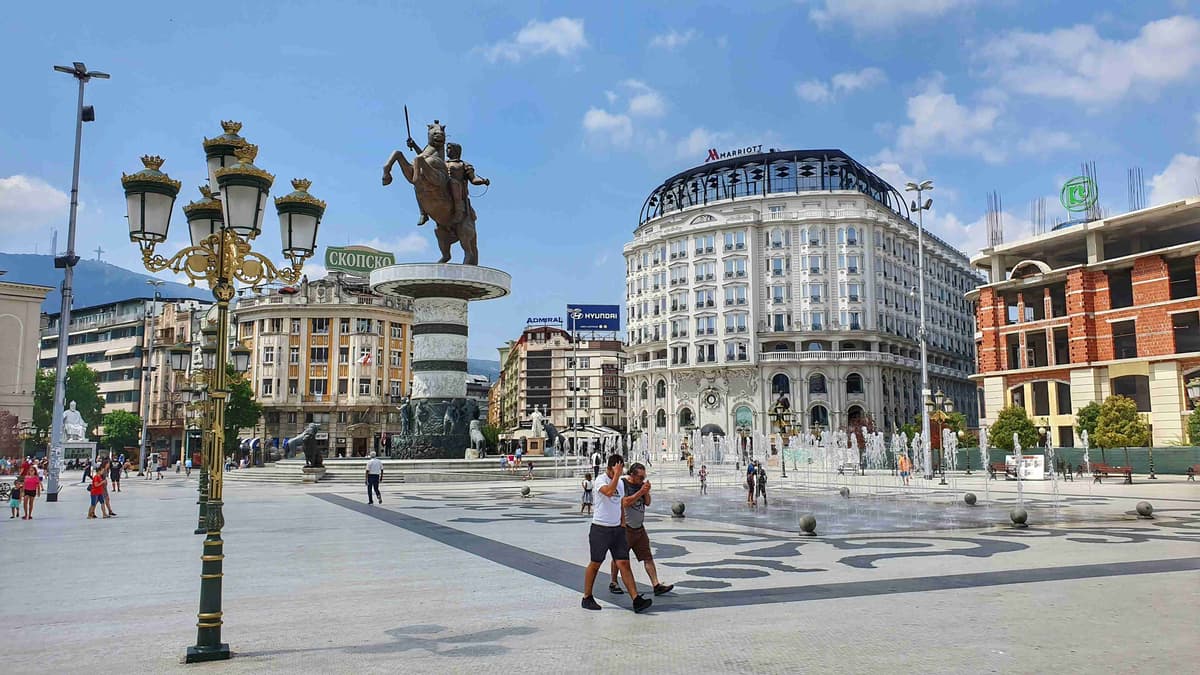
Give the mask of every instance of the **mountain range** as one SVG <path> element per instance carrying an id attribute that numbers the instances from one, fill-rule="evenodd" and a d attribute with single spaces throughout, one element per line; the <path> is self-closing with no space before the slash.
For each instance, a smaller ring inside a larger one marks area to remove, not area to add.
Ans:
<path id="1" fill-rule="evenodd" d="M 130 298 L 153 297 L 154 289 L 146 283 L 153 276 L 128 270 L 102 261 L 92 260 L 80 260 L 75 267 L 74 301 L 72 306 L 77 309 Z M 54 256 L 42 254 L 14 254 L 0 252 L 0 269 L 6 272 L 0 280 L 55 287 L 41 304 L 44 313 L 58 313 L 61 301 L 60 289 L 63 278 L 63 270 L 54 268 Z M 211 292 L 205 289 L 168 281 L 159 288 L 162 297 L 175 298 L 212 299 Z"/>

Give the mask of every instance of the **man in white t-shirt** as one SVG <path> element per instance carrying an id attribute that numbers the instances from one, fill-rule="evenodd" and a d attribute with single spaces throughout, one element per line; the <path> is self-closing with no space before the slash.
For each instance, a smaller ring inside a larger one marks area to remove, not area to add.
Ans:
<path id="1" fill-rule="evenodd" d="M 383 466 L 381 461 L 373 451 L 366 466 L 366 480 L 368 500 L 368 504 L 373 504 L 372 490 L 375 498 L 382 504 L 382 498 L 379 488 L 383 473 Z"/>
<path id="2" fill-rule="evenodd" d="M 607 470 L 605 476 L 598 476 L 594 483 L 593 500 L 593 517 L 589 532 L 590 562 L 586 568 L 584 594 L 581 604 L 582 608 L 590 610 L 601 610 L 600 606 L 593 597 L 593 587 L 597 574 L 607 555 L 611 553 L 625 586 L 633 600 L 633 609 L 640 614 L 651 606 L 653 600 L 641 596 L 638 592 L 629 561 L 629 547 L 623 526 L 623 501 L 625 497 L 622 478 L 624 468 L 622 456 L 615 454 L 609 457 Z"/>

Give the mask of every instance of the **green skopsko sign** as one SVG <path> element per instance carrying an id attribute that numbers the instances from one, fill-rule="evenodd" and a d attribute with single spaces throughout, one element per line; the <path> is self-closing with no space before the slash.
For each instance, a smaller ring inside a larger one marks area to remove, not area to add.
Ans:
<path id="1" fill-rule="evenodd" d="M 348 246 L 346 247 L 326 247 L 324 265 L 328 271 L 339 271 L 367 278 L 372 270 L 396 264 L 394 254 L 377 250 L 366 246 Z"/>

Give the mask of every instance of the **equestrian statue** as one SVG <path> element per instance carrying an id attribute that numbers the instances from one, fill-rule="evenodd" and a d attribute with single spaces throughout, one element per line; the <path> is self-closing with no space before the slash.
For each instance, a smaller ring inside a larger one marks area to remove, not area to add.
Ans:
<path id="1" fill-rule="evenodd" d="M 489 186 L 491 181 L 477 175 L 473 166 L 461 159 L 462 147 L 456 143 L 447 143 L 445 126 L 435 119 L 432 124 L 427 125 L 427 143 L 423 149 L 412 139 L 410 127 L 406 146 L 416 154 L 411 164 L 399 149 L 390 155 L 383 170 L 382 184 L 387 187 L 392 181 L 391 168 L 398 163 L 406 178 L 413 186 L 421 217 L 417 225 L 422 227 L 431 217 L 436 224 L 435 233 L 441 255 L 440 263 L 450 262 L 452 244 L 459 243 L 464 251 L 463 265 L 479 265 L 476 234 L 476 213 L 471 205 L 467 184 Z M 408 111 L 405 105 L 406 128 L 408 126 Z"/>

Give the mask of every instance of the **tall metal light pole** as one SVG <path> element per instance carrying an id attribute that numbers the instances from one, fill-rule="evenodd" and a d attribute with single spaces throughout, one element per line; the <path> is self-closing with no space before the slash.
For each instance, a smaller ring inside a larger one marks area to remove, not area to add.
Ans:
<path id="1" fill-rule="evenodd" d="M 924 451 L 923 466 L 923 475 L 926 480 L 933 479 L 933 471 L 930 447 L 930 429 L 929 412 L 924 403 L 931 395 L 928 376 L 925 276 L 923 245 L 923 213 L 931 208 L 932 198 L 922 200 L 923 192 L 933 190 L 932 180 L 925 180 L 919 183 L 907 182 L 905 190 L 917 193 L 917 199 L 911 202 L 911 209 L 918 212 L 918 284 L 920 323 L 918 332 L 921 354 L 921 392 L 922 438 Z"/>
<path id="2" fill-rule="evenodd" d="M 54 70 L 72 75 L 78 82 L 78 97 L 73 169 L 67 246 L 63 256 L 55 256 L 55 268 L 64 269 L 64 280 L 61 289 L 61 301 L 56 364 L 56 374 L 46 492 L 48 502 L 56 502 L 58 498 L 63 451 L 63 421 L 67 366 L 67 356 L 72 297 L 73 268 L 79 259 L 74 250 L 76 231 L 82 126 L 84 121 L 95 121 L 93 106 L 84 106 L 84 86 L 91 79 L 109 79 L 109 74 L 97 71 L 88 71 L 83 62 L 74 62 L 72 66 L 53 66 Z"/>
<path id="3" fill-rule="evenodd" d="M 139 469 L 144 468 L 147 457 L 148 441 L 148 421 L 152 391 L 152 374 L 155 369 L 153 361 L 155 345 L 155 334 L 158 323 L 156 319 L 157 308 L 160 297 L 160 287 L 166 282 L 158 279 L 147 279 L 146 283 L 154 287 L 154 298 L 149 319 L 145 324 L 149 326 L 150 333 L 148 345 L 147 364 L 144 368 L 143 385 L 142 427 L 141 434 L 139 461 Z"/>

